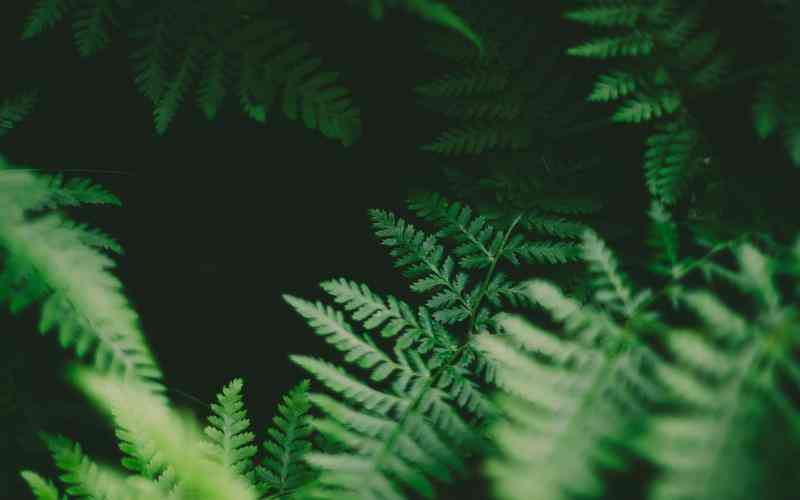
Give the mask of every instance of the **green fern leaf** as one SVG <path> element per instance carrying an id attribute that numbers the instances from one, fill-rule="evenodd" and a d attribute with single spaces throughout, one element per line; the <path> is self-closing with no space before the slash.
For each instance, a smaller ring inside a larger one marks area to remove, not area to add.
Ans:
<path id="1" fill-rule="evenodd" d="M 245 477 L 249 476 L 253 467 L 252 457 L 257 453 L 257 447 L 251 444 L 255 437 L 253 433 L 249 431 L 250 424 L 244 405 L 241 392 L 243 385 L 242 379 L 234 379 L 217 394 L 217 403 L 213 403 L 211 407 L 213 414 L 208 417 L 208 424 L 203 431 L 210 440 L 209 452 L 213 459 L 232 472 Z"/>
<path id="2" fill-rule="evenodd" d="M 0 137 L 6 134 L 31 113 L 38 100 L 38 91 L 29 91 L 4 100 L 0 105 Z"/>
<path id="3" fill-rule="evenodd" d="M 608 249 L 603 241 L 593 231 L 589 230 L 584 235 L 582 245 L 582 256 L 594 277 L 593 286 L 596 290 L 595 297 L 599 303 L 604 304 L 613 310 L 620 311 L 628 318 L 634 317 L 643 303 L 649 298 L 650 293 L 647 289 L 635 295 L 627 281 L 627 277 L 619 270 L 617 261 L 612 252 Z"/>
<path id="4" fill-rule="evenodd" d="M 509 85 L 509 75 L 485 70 L 477 70 L 469 73 L 448 75 L 432 82 L 418 85 L 414 89 L 418 94 L 428 97 L 457 97 L 485 93 L 493 93 L 500 92 Z"/>
<path id="5" fill-rule="evenodd" d="M 664 92 L 656 95 L 651 95 L 640 93 L 626 100 L 613 116 L 612 120 L 616 122 L 629 123 L 638 123 L 655 119 L 676 112 L 681 106 L 681 99 L 679 94 L 672 92 Z"/>
<path id="6" fill-rule="evenodd" d="M 466 274 L 455 271 L 455 261 L 450 257 L 445 257 L 444 249 L 435 236 L 429 236 L 389 212 L 373 209 L 370 214 L 376 235 L 382 239 L 382 243 L 391 249 L 390 253 L 396 260 L 395 267 L 405 268 L 405 275 L 416 280 L 410 288 L 417 293 L 436 293 L 427 303 L 428 308 L 434 311 L 434 317 L 438 320 L 450 323 L 464 320 L 473 314 L 473 305 L 465 291 L 469 280 Z"/>
<path id="7" fill-rule="evenodd" d="M 42 436 L 61 474 L 59 478 L 66 486 L 66 493 L 74 496 L 98 498 L 109 498 L 107 495 L 113 487 L 113 482 L 97 464 L 85 455 L 79 443 L 74 443 L 64 436 L 43 434 Z"/>
<path id="8" fill-rule="evenodd" d="M 207 55 L 207 59 L 203 67 L 197 93 L 197 101 L 199 106 L 209 120 L 214 119 L 221 104 L 226 94 L 225 69 L 225 54 L 221 49 L 217 49 L 212 53 Z"/>
<path id="9" fill-rule="evenodd" d="M 346 353 L 348 362 L 353 362 L 364 368 L 371 370 L 371 380 L 379 381 L 386 378 L 396 371 L 404 371 L 404 368 L 390 359 L 368 339 L 362 339 L 353 332 L 349 324 L 345 323 L 342 313 L 320 303 L 313 304 L 297 298 L 285 295 L 284 299 L 302 316 L 306 319 L 314 330 L 328 342 L 338 349 Z"/>
<path id="10" fill-rule="evenodd" d="M 93 183 L 90 179 L 72 178 L 65 181 L 62 175 L 58 174 L 53 176 L 44 176 L 40 177 L 47 183 L 47 189 L 50 191 L 51 195 L 46 208 L 55 208 L 64 206 L 69 207 L 89 204 L 98 205 L 107 205 L 121 206 L 122 204 L 118 197 L 100 185 Z"/>
<path id="11" fill-rule="evenodd" d="M 601 75 L 596 83 L 593 91 L 588 98 L 589 101 L 596 102 L 606 102 L 626 96 L 638 89 L 635 77 L 631 74 L 617 71 L 605 75 Z"/>
<path id="12" fill-rule="evenodd" d="M 315 475 L 302 460 L 305 455 L 311 451 L 312 446 L 308 439 L 312 432 L 309 413 L 311 405 L 309 398 L 309 380 L 304 380 L 294 387 L 282 400 L 278 407 L 278 414 L 274 417 L 272 426 L 268 431 L 271 439 L 262 443 L 268 455 L 256 471 L 260 491 L 271 496 L 280 496 L 297 489 L 311 480 Z"/>
<path id="13" fill-rule="evenodd" d="M 346 398 L 362 405 L 369 410 L 382 414 L 386 414 L 394 408 L 404 409 L 408 406 L 405 401 L 395 396 L 385 394 L 370 387 L 348 374 L 341 368 L 321 360 L 305 356 L 294 355 L 289 358 L 294 362 L 314 375 L 327 387 L 336 392 L 340 393 Z"/>
<path id="14" fill-rule="evenodd" d="M 502 335 L 481 334 L 474 338 L 474 345 L 496 364 L 496 383 L 506 392 L 495 398 L 504 417 L 490 427 L 489 434 L 498 446 L 499 452 L 485 465 L 497 499 L 564 499 L 579 495 L 583 497 L 600 497 L 605 489 L 596 467 L 620 467 L 621 457 L 608 444 L 624 442 L 637 428 L 648 404 L 662 396 L 659 387 L 644 375 L 645 367 L 655 357 L 642 344 L 625 342 L 625 334 L 604 314 L 576 321 L 577 317 L 594 315 L 562 296 L 556 288 L 538 281 L 530 286 L 531 301 L 546 305 L 558 322 L 565 321 L 565 330 L 578 335 L 572 338 L 563 338 L 535 327 L 516 317 L 505 316 L 498 321 Z M 598 333 L 617 340 L 598 350 L 596 342 Z"/>
<path id="15" fill-rule="evenodd" d="M 691 124 L 684 121 L 678 120 L 659 125 L 656 132 L 647 139 L 647 148 L 645 154 L 645 167 L 646 182 L 651 194 L 662 202 L 668 205 L 674 204 L 682 195 L 688 182 L 694 174 L 698 160 L 697 153 L 700 142 L 700 137 L 697 131 Z"/>
<path id="16" fill-rule="evenodd" d="M 772 81 L 766 79 L 760 86 L 754 103 L 753 110 L 756 131 L 761 139 L 765 139 L 774 133 L 779 128 L 781 109 L 777 94 Z"/>
<path id="17" fill-rule="evenodd" d="M 480 154 L 492 149 L 511 150 L 521 150 L 527 148 L 531 143 L 530 130 L 525 127 L 473 127 L 446 131 L 432 143 L 422 146 L 422 150 L 450 156 L 467 154 L 472 155 Z"/>
<path id="18" fill-rule="evenodd" d="M 616 27 L 620 26 L 629 27 L 635 26 L 642 12 L 642 6 L 638 5 L 634 2 L 627 2 L 614 5 L 593 5 L 580 9 L 569 11 L 564 15 L 565 18 L 573 21 L 580 22 L 594 26 L 611 27 Z"/>
<path id="19" fill-rule="evenodd" d="M 169 27 L 174 21 L 173 14 L 169 9 L 163 8 L 146 14 L 142 19 L 142 23 L 131 32 L 131 36 L 144 42 L 142 47 L 133 51 L 130 56 L 134 73 L 134 83 L 142 94 L 153 104 L 157 104 L 168 85 L 167 67 L 169 58 L 172 54 L 168 44 L 169 34 Z"/>
<path id="20" fill-rule="evenodd" d="M 636 445 L 643 454 L 663 468 L 651 490 L 650 497 L 657 500 L 679 498 L 707 499 L 716 498 L 742 499 L 755 497 L 772 499 L 785 498 L 785 488 L 792 488 L 791 480 L 782 473 L 774 474 L 773 469 L 796 455 L 800 445 L 800 414 L 790 396 L 800 385 L 800 377 L 785 374 L 800 373 L 796 356 L 798 322 L 793 303 L 784 305 L 775 282 L 776 263 L 747 244 L 738 249 L 739 271 L 720 274 L 757 303 L 752 319 L 728 307 L 710 290 L 694 291 L 682 294 L 682 299 L 702 321 L 701 330 L 674 330 L 664 337 L 675 364 L 659 367 L 657 373 L 673 391 L 675 410 L 652 418 L 650 430 Z"/>
<path id="21" fill-rule="evenodd" d="M 416 316 L 409 305 L 390 296 L 385 300 L 373 293 L 367 286 L 340 278 L 321 283 L 323 289 L 334 297 L 335 302 L 342 304 L 346 311 L 350 312 L 354 320 L 362 322 L 365 329 L 373 330 L 381 326 L 380 335 L 385 338 L 397 337 L 396 349 L 403 351 L 413 346 L 421 353 L 425 353 L 432 349 L 450 350 L 455 348 L 455 340 L 429 316 L 427 309 L 421 308 Z"/>
<path id="22" fill-rule="evenodd" d="M 648 33 L 640 32 L 634 32 L 627 36 L 599 38 L 578 46 L 567 49 L 567 54 L 580 57 L 607 59 L 611 57 L 648 55 L 653 51 L 655 44 L 652 38 Z"/>
<path id="23" fill-rule="evenodd" d="M 196 46 L 192 45 L 185 50 L 178 72 L 169 84 L 164 92 L 160 97 L 154 110 L 155 127 L 158 134 L 163 135 L 166 131 L 176 112 L 181 103 L 196 69 L 196 64 L 197 50 Z"/>
<path id="24" fill-rule="evenodd" d="M 677 278 L 680 272 L 679 263 L 679 243 L 677 226 L 669 213 L 661 203 L 654 200 L 648 214 L 650 218 L 650 235 L 648 242 L 655 252 L 655 259 L 651 268 L 657 273 Z"/>
<path id="25" fill-rule="evenodd" d="M 179 481 L 179 487 L 167 494 L 159 490 L 159 486 L 143 479 L 142 484 L 148 487 L 148 491 L 137 491 L 137 495 L 119 496 L 112 494 L 107 496 L 97 495 L 96 498 L 146 498 L 155 500 L 201 498 L 228 498 L 234 500 L 255 500 L 256 494 L 247 482 L 229 469 L 207 458 L 203 452 L 204 439 L 193 421 L 184 418 L 169 407 L 164 398 L 156 397 L 137 384 L 131 384 L 114 376 L 100 374 L 76 366 L 70 373 L 70 380 L 104 412 L 113 415 L 118 426 L 129 429 L 137 428 L 146 442 L 152 442 Z M 133 484 L 129 478 L 126 483 Z"/>
<path id="26" fill-rule="evenodd" d="M 51 28 L 62 19 L 68 7 L 67 0 L 38 0 L 29 16 L 26 20 L 21 39 L 30 39 L 44 31 Z"/>
<path id="27" fill-rule="evenodd" d="M 61 496 L 60 493 L 52 481 L 45 479 L 36 473 L 28 470 L 20 471 L 20 474 L 30 488 L 37 500 L 60 500 Z"/>
<path id="28" fill-rule="evenodd" d="M 370 13 L 373 19 L 380 20 L 383 16 L 385 3 L 391 7 L 401 7 L 425 20 L 442 26 L 457 32 L 472 42 L 479 50 L 483 53 L 483 43 L 480 36 L 463 19 L 444 3 L 433 0 L 369 0 Z"/>
<path id="29" fill-rule="evenodd" d="M 44 333 L 58 326 L 60 344 L 65 347 L 72 347 L 81 358 L 92 351 L 95 365 L 102 370 L 112 371 L 139 382 L 156 391 L 160 391 L 160 372 L 139 328 L 137 316 L 122 293 L 120 281 L 109 272 L 115 263 L 97 248 L 113 247 L 117 244 L 100 232 L 95 232 L 64 218 L 55 211 L 32 219 L 27 213 L 31 209 L 63 201 L 64 192 L 68 192 L 76 197 L 73 201 L 93 201 L 110 199 L 105 191 L 92 189 L 90 184 L 81 182 L 62 184 L 51 179 L 40 180 L 25 172 L 5 169 L 0 166 L 0 246 L 5 252 L 5 266 L 0 274 L 0 299 L 9 301 L 12 312 L 16 312 L 38 301 L 44 301 L 38 330 Z M 66 186 L 74 189 L 63 191 Z"/>
<path id="30" fill-rule="evenodd" d="M 75 43 L 79 53 L 83 57 L 88 57 L 95 54 L 100 50 L 106 47 L 110 39 L 108 23 L 114 26 L 117 24 L 112 11 L 112 0 L 96 0 L 94 4 L 81 9 L 76 12 L 73 26 L 75 39 Z"/>

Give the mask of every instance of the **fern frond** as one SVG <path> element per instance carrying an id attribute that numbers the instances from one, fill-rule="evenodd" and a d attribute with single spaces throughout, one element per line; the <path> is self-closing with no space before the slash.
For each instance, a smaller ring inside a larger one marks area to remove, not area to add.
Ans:
<path id="1" fill-rule="evenodd" d="M 29 209 L 46 205 L 64 193 L 57 189 L 54 197 L 47 184 L 27 173 L 3 168 L 0 173 L 0 245 L 6 253 L 5 267 L 0 275 L 0 298 L 9 301 L 13 313 L 43 300 L 39 331 L 45 333 L 58 325 L 60 343 L 65 347 L 73 347 L 80 358 L 93 352 L 94 363 L 99 369 L 116 372 L 158 391 L 161 374 L 138 326 L 138 318 L 121 291 L 121 282 L 109 272 L 115 263 L 94 245 L 109 245 L 109 240 L 100 233 L 93 233 L 53 212 L 34 218 L 27 215 Z M 90 190 L 92 200 L 99 192 Z M 73 194 L 87 192 L 74 189 Z M 7 195 L 6 188 L 15 189 Z M 89 184 L 79 184 L 83 189 Z"/>
<path id="2" fill-rule="evenodd" d="M 340 393 L 346 398 L 362 405 L 366 408 L 384 415 L 397 406 L 402 410 L 408 406 L 402 399 L 392 395 L 385 394 L 370 387 L 350 375 L 343 369 L 335 365 L 311 357 L 294 355 L 289 358 L 297 364 L 311 373 L 327 387 L 336 392 Z"/>
<path id="3" fill-rule="evenodd" d="M 52 176 L 46 175 L 40 177 L 47 185 L 47 190 L 51 193 L 47 204 L 44 208 L 71 207 L 89 204 L 96 205 L 106 205 L 121 206 L 122 204 L 118 197 L 99 184 L 95 184 L 91 179 L 81 178 L 72 178 L 65 180 L 63 175 L 57 174 Z"/>
<path id="4" fill-rule="evenodd" d="M 46 444 L 52 455 L 57 467 L 62 473 L 59 478 L 66 486 L 66 493 L 70 495 L 100 499 L 110 499 L 133 500 L 145 496 L 157 500 L 166 498 L 157 493 L 151 485 L 143 481 L 135 482 L 126 480 L 115 472 L 97 464 L 84 454 L 80 445 L 60 435 L 55 436 L 43 435 Z"/>
<path id="5" fill-rule="evenodd" d="M 162 492 L 168 492 L 175 487 L 174 469 L 167 463 L 152 439 L 148 439 L 147 434 L 140 426 L 140 422 L 128 422 L 126 428 L 117 422 L 115 433 L 119 443 L 119 448 L 123 455 L 121 463 L 124 468 L 146 479 L 154 482 Z"/>
<path id="6" fill-rule="evenodd" d="M 529 263 L 537 263 L 560 264 L 579 260 L 579 253 L 578 248 L 573 242 L 532 241 L 528 241 L 521 235 L 515 235 L 505 246 L 503 255 L 515 265 L 519 265 L 521 259 Z"/>
<path id="7" fill-rule="evenodd" d="M 732 310 L 708 290 L 686 292 L 681 297 L 701 319 L 702 325 L 699 330 L 674 330 L 664 337 L 675 363 L 658 369 L 657 373 L 672 388 L 675 398 L 674 411 L 654 417 L 650 430 L 637 445 L 643 454 L 665 469 L 653 486 L 651 497 L 655 499 L 782 498 L 788 482 L 770 469 L 796 457 L 800 444 L 800 410 L 791 395 L 800 387 L 800 378 L 790 375 L 799 373 L 800 361 L 796 357 L 800 326 L 794 306 L 783 304 L 774 281 L 775 263 L 749 245 L 738 249 L 739 271 L 728 274 L 727 279 L 753 299 L 758 306 L 752 319 Z M 765 455 L 770 457 L 769 463 L 764 462 Z"/>
<path id="8" fill-rule="evenodd" d="M 201 78 L 198 85 L 197 98 L 197 102 L 201 109 L 209 120 L 213 120 L 227 92 L 226 85 L 225 64 L 226 60 L 224 51 L 219 47 L 206 55 L 201 74 Z"/>
<path id="9" fill-rule="evenodd" d="M 371 379 L 377 381 L 383 380 L 396 371 L 405 371 L 404 367 L 396 363 L 387 356 L 367 338 L 361 338 L 355 334 L 349 324 L 345 322 L 342 313 L 318 302 L 314 304 L 295 297 L 287 295 L 283 297 L 301 316 L 305 318 L 313 329 L 328 342 L 338 349 L 346 353 L 347 360 L 371 371 Z"/>
<path id="10" fill-rule="evenodd" d="M 618 71 L 607 74 L 601 75 L 598 79 L 592 92 L 588 98 L 589 101 L 596 102 L 606 102 L 619 99 L 628 95 L 635 91 L 637 87 L 636 79 L 632 74 Z"/>
<path id="11" fill-rule="evenodd" d="M 39 0 L 34 6 L 31 13 L 26 20 L 21 39 L 29 39 L 46 30 L 51 28 L 62 19 L 68 8 L 68 0 Z"/>
<path id="12" fill-rule="evenodd" d="M 177 74 L 173 77 L 172 81 L 168 82 L 162 95 L 160 95 L 155 105 L 154 112 L 155 126 L 158 134 L 163 135 L 174 117 L 187 91 L 196 69 L 198 53 L 196 47 L 192 45 L 185 49 Z"/>
<path id="13" fill-rule="evenodd" d="M 61 496 L 59 491 L 52 481 L 46 479 L 34 472 L 28 470 L 24 470 L 20 472 L 21 477 L 25 480 L 37 500 L 60 500 Z"/>
<path id="14" fill-rule="evenodd" d="M 402 8 L 426 21 L 440 25 L 456 32 L 472 42 L 479 50 L 483 53 L 483 43 L 481 37 L 469 25 L 466 21 L 443 2 L 432 0 L 367 0 L 369 4 L 369 12 L 373 19 L 378 20 L 382 19 L 386 5 L 392 8 Z"/>
<path id="15" fill-rule="evenodd" d="M 498 253 L 503 242 L 503 231 L 499 231 L 482 216 L 474 216 L 471 208 L 458 202 L 451 203 L 441 196 L 435 193 L 418 192 L 408 199 L 408 207 L 423 219 L 442 227 L 435 235 L 440 238 L 452 237 L 457 245 L 454 254 L 460 257 L 459 264 L 466 269 L 487 267 L 499 257 Z"/>
<path id="16" fill-rule="evenodd" d="M 321 473 L 308 493 L 311 498 L 374 498 L 397 497 L 406 487 L 428 497 L 432 491 L 430 478 L 449 481 L 453 472 L 464 469 L 460 457 L 452 451 L 451 446 L 474 446 L 474 438 L 469 427 L 451 405 L 450 398 L 455 396 L 460 404 L 476 413 L 489 411 L 489 407 L 460 370 L 460 364 L 453 361 L 457 351 L 439 352 L 444 355 L 428 354 L 428 363 L 417 350 L 394 351 L 403 370 L 391 373 L 382 385 L 392 391 L 370 387 L 338 366 L 306 356 L 291 356 L 293 361 L 311 373 L 321 382 L 353 407 L 324 396 L 312 396 L 312 401 L 322 409 L 327 418 L 313 422 L 314 427 L 330 440 L 350 451 L 335 453 L 309 453 L 305 459 Z M 356 295 L 344 282 L 344 290 L 332 290 L 341 294 L 345 303 L 367 302 L 366 312 L 374 309 L 375 298 Z M 351 356 L 345 359 L 350 363 L 358 363 L 358 358 Z M 313 316 L 308 319 L 313 328 L 315 320 Z M 364 312 L 364 319 L 375 313 Z M 363 475 L 359 482 L 353 474 Z M 444 442 L 452 442 L 449 448 Z"/>
<path id="17" fill-rule="evenodd" d="M 303 380 L 283 397 L 282 401 L 278 406 L 278 414 L 274 417 L 272 426 L 268 431 L 270 439 L 262 443 L 268 455 L 256 470 L 260 491 L 271 496 L 281 496 L 304 485 L 315 476 L 308 466 L 302 460 L 312 447 L 308 439 L 312 432 L 309 413 L 311 405 L 309 398 L 309 380 Z"/>
<path id="18" fill-rule="evenodd" d="M 391 249 L 390 255 L 395 257 L 395 267 L 405 268 L 404 274 L 408 277 L 417 279 L 411 286 L 412 290 L 419 293 L 436 293 L 426 304 L 429 309 L 435 311 L 434 318 L 441 322 L 448 324 L 462 321 L 472 316 L 474 306 L 466 290 L 469 279 L 467 274 L 455 270 L 455 261 L 449 256 L 445 257 L 445 252 L 435 236 L 430 236 L 389 212 L 374 209 L 369 212 L 375 232 L 383 244 Z"/>
<path id="19" fill-rule="evenodd" d="M 597 234 L 590 230 L 584 234 L 582 245 L 582 256 L 594 278 L 595 297 L 598 302 L 607 306 L 611 309 L 622 312 L 626 317 L 631 318 L 637 313 L 640 307 L 650 297 L 650 291 L 644 290 L 635 295 L 626 277 L 619 269 L 617 260 Z"/>
<path id="20" fill-rule="evenodd" d="M 445 131 L 442 135 L 429 144 L 422 146 L 422 150 L 450 156 L 467 154 L 472 155 L 480 154 L 490 150 L 498 149 L 503 150 L 517 150 L 524 149 L 529 146 L 531 139 L 527 127 L 512 126 L 506 127 L 472 127 Z"/>
<path id="21" fill-rule="evenodd" d="M 234 379 L 217 394 L 217 403 L 212 403 L 211 407 L 213 414 L 208 417 L 208 424 L 203 431 L 209 439 L 209 453 L 212 458 L 228 470 L 243 477 L 250 477 L 253 466 L 252 457 L 257 453 L 257 448 L 252 443 L 255 438 L 254 434 L 249 431 L 250 424 L 241 394 L 243 383 L 242 379 Z"/>
<path id="22" fill-rule="evenodd" d="M 757 133 L 763 140 L 781 130 L 790 159 L 796 166 L 800 165 L 800 99 L 793 90 L 791 82 L 796 81 L 800 72 L 792 61 L 773 69 L 760 85 L 756 95 L 753 107 L 754 122 Z"/>
<path id="23" fill-rule="evenodd" d="M 635 31 L 629 35 L 623 36 L 598 38 L 589 42 L 568 49 L 567 54 L 580 57 L 605 59 L 613 57 L 624 56 L 633 56 L 648 55 L 653 51 L 655 44 L 651 36 L 647 33 Z"/>
<path id="24" fill-rule="evenodd" d="M 4 100 L 0 105 L 0 138 L 6 134 L 30 114 L 38 100 L 38 91 L 28 91 Z"/>
<path id="25" fill-rule="evenodd" d="M 633 2 L 627 2 L 625 3 L 592 5 L 579 9 L 569 11 L 564 14 L 565 18 L 573 21 L 580 22 L 593 26 L 612 27 L 620 27 L 618 26 L 630 27 L 635 26 L 642 12 L 643 7 Z"/>
<path id="26" fill-rule="evenodd" d="M 648 214 L 650 218 L 650 235 L 648 239 L 648 243 L 654 251 L 654 262 L 651 268 L 656 272 L 667 276 L 678 277 L 680 271 L 679 266 L 679 242 L 677 226 L 667 209 L 659 202 L 653 201 Z"/>
<path id="27" fill-rule="evenodd" d="M 113 0 L 94 0 L 93 5 L 88 5 L 76 11 L 73 26 L 76 46 L 80 55 L 85 58 L 95 54 L 100 50 L 106 47 L 110 39 L 109 25 L 113 26 L 117 24 L 113 12 Z"/>
<path id="28" fill-rule="evenodd" d="M 475 346 L 496 364 L 496 383 L 508 393 L 495 398 L 504 417 L 490 427 L 489 434 L 499 448 L 499 453 L 485 465 L 497 499 L 565 499 L 577 495 L 588 498 L 601 496 L 605 488 L 597 467 L 618 467 L 621 459 L 610 445 L 630 438 L 645 419 L 650 404 L 661 396 L 661 390 L 645 374 L 656 358 L 639 342 L 626 340 L 619 329 L 605 331 L 617 341 L 599 349 L 594 344 L 595 335 L 585 330 L 606 329 L 596 322 L 575 322 L 573 316 L 580 311 L 570 306 L 570 315 L 557 318 L 567 320 L 565 327 L 579 334 L 572 338 L 563 338 L 535 327 L 516 317 L 506 316 L 498 321 L 502 333 L 498 335 L 481 334 L 474 339 Z M 539 284 L 530 288 L 532 301 L 553 305 L 543 294 L 553 292 Z"/>
<path id="29" fill-rule="evenodd" d="M 262 106 L 265 114 L 277 96 L 280 101 L 284 115 L 293 120 L 301 120 L 307 128 L 318 130 L 326 137 L 336 139 L 346 146 L 353 144 L 361 134 L 360 111 L 353 105 L 349 90 L 338 84 L 338 73 L 319 71 L 321 60 L 310 56 L 308 44 L 295 42 L 293 33 L 286 22 L 269 17 L 258 16 L 237 31 L 224 42 L 228 49 L 242 55 L 240 94 L 246 109 L 257 118 L 261 116 L 257 105 Z M 248 96 L 254 96 L 259 103 L 255 106 Z"/>
<path id="30" fill-rule="evenodd" d="M 238 500 L 256 500 L 256 494 L 246 481 L 226 467 L 207 459 L 202 452 L 203 437 L 196 425 L 172 411 L 163 399 L 155 397 L 140 386 L 127 383 L 112 375 L 103 375 L 85 369 L 75 368 L 70 373 L 71 380 L 103 411 L 112 415 L 118 425 L 125 428 L 138 427 L 147 441 L 154 443 L 154 447 L 161 453 L 165 462 L 169 463 L 180 483 L 176 493 L 178 499 L 201 498 L 228 498 Z M 152 488 L 154 496 L 140 496 L 135 498 L 159 498 L 155 484 Z"/>
<path id="31" fill-rule="evenodd" d="M 676 120 L 657 126 L 656 132 L 647 139 L 644 166 L 647 186 L 652 195 L 658 200 L 668 205 L 673 204 L 679 200 L 685 191 L 687 184 L 695 173 L 699 162 L 698 151 L 701 139 L 699 133 L 692 125 L 683 120 Z"/>
<path id="32" fill-rule="evenodd" d="M 506 88 L 509 83 L 509 75 L 483 69 L 478 69 L 464 74 L 448 74 L 434 81 L 416 86 L 414 90 L 420 95 L 428 97 L 457 97 L 485 93 L 494 93 L 499 92 Z"/>
<path id="33" fill-rule="evenodd" d="M 613 122 L 630 123 L 639 123 L 644 121 L 648 121 L 675 113 L 681 106 L 681 100 L 680 95 L 674 92 L 663 92 L 656 95 L 651 95 L 642 93 L 638 93 L 631 97 L 625 100 L 612 117 Z"/>
<path id="34" fill-rule="evenodd" d="M 372 292 L 367 286 L 341 278 L 324 282 L 320 285 L 325 291 L 333 296 L 335 302 L 341 304 L 352 316 L 354 320 L 362 322 L 364 329 L 374 330 L 381 326 L 380 335 L 385 338 L 397 337 L 396 348 L 402 351 L 414 346 L 417 351 L 423 354 L 431 350 L 449 350 L 455 347 L 454 340 L 447 331 L 434 322 L 425 308 L 421 308 L 416 315 L 409 305 L 391 296 L 384 299 Z"/>
<path id="35" fill-rule="evenodd" d="M 131 33 L 131 38 L 143 41 L 143 46 L 133 51 L 130 57 L 132 64 L 135 85 L 144 96 L 155 105 L 164 93 L 169 81 L 168 70 L 168 62 L 173 54 L 169 44 L 169 28 L 175 21 L 173 12 L 164 6 L 144 15 L 141 22 Z"/>

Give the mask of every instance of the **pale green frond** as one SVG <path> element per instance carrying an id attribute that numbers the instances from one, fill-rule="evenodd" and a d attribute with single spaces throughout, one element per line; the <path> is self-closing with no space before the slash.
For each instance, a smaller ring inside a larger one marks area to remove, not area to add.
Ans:
<path id="1" fill-rule="evenodd" d="M 116 377 L 76 368 L 71 373 L 71 378 L 78 388 L 83 391 L 96 406 L 112 415 L 120 426 L 127 428 L 137 424 L 148 440 L 152 441 L 164 458 L 172 467 L 180 483 L 177 498 L 181 500 L 193 498 L 224 498 L 234 500 L 253 500 L 257 498 L 254 490 L 246 481 L 229 469 L 205 457 L 202 449 L 203 437 L 196 423 L 181 417 L 168 407 L 163 399 L 155 397 L 140 386 L 127 383 Z"/>
<path id="2" fill-rule="evenodd" d="M 115 249 L 116 243 L 105 235 L 64 218 L 57 212 L 50 212 L 34 218 L 27 213 L 30 209 L 43 207 L 57 202 L 63 204 L 65 196 L 70 195 L 73 202 L 108 201 L 111 195 L 82 182 L 65 184 L 41 179 L 20 171 L 1 169 L 0 174 L 0 191 L 16 187 L 14 194 L 0 199 L 0 246 L 5 254 L 5 265 L 0 274 L 0 299 L 9 302 L 12 312 L 17 312 L 39 301 L 43 303 L 38 331 L 44 333 L 58 326 L 59 342 L 65 347 L 73 347 L 80 358 L 91 353 L 96 367 L 105 371 L 112 371 L 160 392 L 160 372 L 140 329 L 137 315 L 122 292 L 122 285 L 110 271 L 116 263 L 100 249 L 106 248 Z"/>
<path id="3" fill-rule="evenodd" d="M 496 499 L 567 499 L 577 494 L 583 497 L 601 497 L 606 487 L 596 466 L 621 467 L 622 459 L 607 445 L 624 442 L 632 436 L 644 420 L 649 402 L 660 397 L 659 389 L 645 374 L 646 366 L 654 359 L 646 349 L 634 347 L 624 352 L 606 352 L 538 329 L 517 318 L 506 316 L 499 320 L 503 335 L 479 335 L 475 340 L 476 346 L 497 364 L 497 384 L 508 393 L 496 397 L 503 417 L 490 426 L 489 435 L 500 449 L 485 465 Z"/>

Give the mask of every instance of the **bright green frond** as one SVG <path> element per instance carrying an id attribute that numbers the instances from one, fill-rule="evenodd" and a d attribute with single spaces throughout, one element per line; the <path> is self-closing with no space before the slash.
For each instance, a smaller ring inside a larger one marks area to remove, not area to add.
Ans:
<path id="1" fill-rule="evenodd" d="M 250 424 L 241 394 L 243 383 L 242 379 L 234 379 L 217 394 L 217 403 L 212 403 L 211 407 L 213 414 L 208 417 L 208 425 L 203 429 L 210 442 L 209 450 L 211 458 L 233 473 L 246 477 L 250 475 L 253 464 L 252 457 L 257 453 L 257 447 L 252 443 L 256 436 L 250 431 Z"/>

